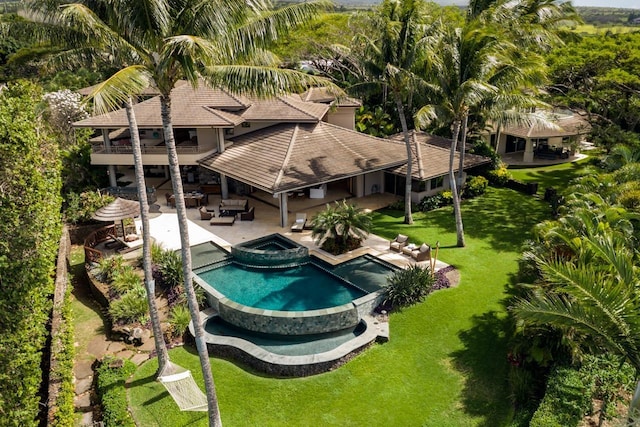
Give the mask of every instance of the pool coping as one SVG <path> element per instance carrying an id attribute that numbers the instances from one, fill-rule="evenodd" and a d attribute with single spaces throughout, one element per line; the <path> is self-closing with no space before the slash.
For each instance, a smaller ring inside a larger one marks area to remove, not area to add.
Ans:
<path id="1" fill-rule="evenodd" d="M 331 350 L 325 352 L 307 355 L 295 356 L 284 355 L 273 353 L 251 342 L 241 338 L 217 335 L 204 331 L 204 339 L 206 344 L 212 348 L 213 354 L 220 353 L 220 349 L 235 349 L 248 356 L 251 360 L 244 360 L 256 369 L 283 376 L 301 376 L 312 375 L 331 370 L 347 361 L 350 356 L 377 340 L 385 342 L 389 340 L 389 325 L 387 320 L 378 319 L 371 315 L 364 315 L 361 319 L 365 326 L 363 333 Z M 200 313 L 200 321 L 203 327 L 211 319 L 219 316 L 215 309 L 208 308 Z M 189 322 L 189 331 L 194 334 L 193 322 Z"/>

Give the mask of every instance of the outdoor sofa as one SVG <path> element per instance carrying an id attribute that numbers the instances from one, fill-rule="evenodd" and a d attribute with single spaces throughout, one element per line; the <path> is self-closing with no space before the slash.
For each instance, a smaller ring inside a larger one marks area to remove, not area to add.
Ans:
<path id="1" fill-rule="evenodd" d="M 248 211 L 248 199 L 222 199 L 219 206 L 220 216 L 236 216 L 240 212 L 244 212 Z"/>

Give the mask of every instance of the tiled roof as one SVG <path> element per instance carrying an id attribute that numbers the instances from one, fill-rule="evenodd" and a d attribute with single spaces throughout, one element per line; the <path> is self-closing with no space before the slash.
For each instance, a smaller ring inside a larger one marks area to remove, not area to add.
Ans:
<path id="1" fill-rule="evenodd" d="M 523 126 L 517 126 L 505 127 L 502 132 L 511 135 L 523 138 L 539 138 L 560 137 L 584 134 L 588 133 L 591 129 L 590 124 L 580 116 L 575 115 L 559 117 L 552 122 L 557 126 L 554 128 L 544 127 L 539 125 Z"/>
<path id="2" fill-rule="evenodd" d="M 450 148 L 452 140 L 412 130 L 410 133 L 410 138 L 412 145 L 412 176 L 414 179 L 423 180 L 429 179 L 447 174 L 449 170 Z M 465 154 L 464 169 L 490 162 L 491 160 L 485 157 L 471 154 Z M 402 145 L 405 151 L 403 134 L 399 133 L 389 138 L 395 142 Z M 391 171 L 397 174 L 406 175 L 407 169 L 406 164 L 396 168 Z M 458 171 L 459 167 L 460 154 L 456 151 L 454 159 L 454 171 Z"/>
<path id="3" fill-rule="evenodd" d="M 187 84 L 179 84 L 173 90 L 171 96 L 172 123 L 174 127 L 234 127 L 243 121 L 237 114 L 226 110 L 241 110 L 248 107 L 249 102 L 241 97 L 230 94 L 222 90 L 201 86 L 196 89 Z M 158 96 L 133 105 L 137 123 L 140 128 L 162 128 L 160 97 Z M 128 127 L 128 122 L 125 110 L 121 109 L 116 111 L 96 116 L 74 123 L 78 127 L 108 128 L 121 127 Z M 215 110 L 210 106 L 216 106 Z"/>
<path id="4" fill-rule="evenodd" d="M 287 96 L 282 96 L 274 99 L 260 100 L 255 102 L 245 111 L 240 116 L 247 121 L 309 122 L 316 122 L 322 119 L 330 107 L 328 105 L 302 101 L 298 95 L 291 95 Z"/>
<path id="5" fill-rule="evenodd" d="M 396 167 L 406 162 L 406 152 L 395 142 L 374 137 L 323 122 L 301 124 L 280 124 L 233 138 L 233 144 L 222 153 L 216 153 L 204 159 L 199 163 L 203 166 L 272 193 L 278 193 L 373 171 Z"/>
<path id="6" fill-rule="evenodd" d="M 174 127 L 234 127 L 245 121 L 263 121 L 316 122 L 321 120 L 330 107 L 324 104 L 303 101 L 298 95 L 281 96 L 274 99 L 266 99 L 250 98 L 238 95 L 216 88 L 211 88 L 202 84 L 196 90 L 188 84 L 180 83 L 171 92 L 172 106 L 172 123 Z M 156 97 L 133 105 L 139 128 L 157 128 L 162 127 L 160 111 L 160 97 Z M 128 126 L 127 113 L 124 109 L 92 117 L 73 124 L 78 127 L 111 128 Z"/>
<path id="7" fill-rule="evenodd" d="M 303 101 L 310 102 L 330 104 L 334 104 L 338 106 L 349 107 L 360 107 L 362 104 L 354 98 L 342 96 L 330 92 L 327 88 L 321 87 L 312 87 L 300 95 L 300 96 Z"/>

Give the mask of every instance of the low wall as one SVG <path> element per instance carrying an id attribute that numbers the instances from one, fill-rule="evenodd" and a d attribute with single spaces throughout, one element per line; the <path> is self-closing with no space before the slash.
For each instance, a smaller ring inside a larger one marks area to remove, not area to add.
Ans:
<path id="1" fill-rule="evenodd" d="M 271 235 L 251 241 L 251 246 L 245 246 L 244 244 L 234 245 L 231 249 L 231 254 L 237 263 L 253 266 L 283 266 L 296 265 L 308 261 L 309 256 L 309 252 L 308 248 L 300 245 L 280 235 Z M 277 245 L 281 245 L 282 249 L 277 250 L 261 249 L 252 246 L 259 246 L 262 242 L 266 243 L 273 243 Z"/>
<path id="2" fill-rule="evenodd" d="M 355 326 L 359 321 L 358 312 L 352 303 L 320 310 L 298 311 L 280 311 L 259 309 L 242 305 L 223 297 L 218 303 L 219 317 L 231 324 L 251 331 L 271 334 L 288 335 L 302 335 L 332 332 Z"/>
<path id="3" fill-rule="evenodd" d="M 339 306 L 316 310 L 300 311 L 284 311 L 260 309 L 239 304 L 227 298 L 213 287 L 208 285 L 196 275 L 193 280 L 204 289 L 209 305 L 219 313 L 220 318 L 234 325 L 251 331 L 271 334 L 290 335 L 301 335 L 331 332 L 340 330 L 355 326 L 360 320 L 359 311 L 354 303 L 350 303 Z M 366 295 L 360 299 L 366 299 Z"/>

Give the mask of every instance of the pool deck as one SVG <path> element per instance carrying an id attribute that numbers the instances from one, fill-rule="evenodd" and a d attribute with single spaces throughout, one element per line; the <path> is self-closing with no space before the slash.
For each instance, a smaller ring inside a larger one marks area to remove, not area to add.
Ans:
<path id="1" fill-rule="evenodd" d="M 187 209 L 190 247 L 210 240 L 228 250 L 233 245 L 275 233 L 279 233 L 309 248 L 310 253 L 332 264 L 337 264 L 367 253 L 378 257 L 390 263 L 403 268 L 415 264 L 414 260 L 405 255 L 389 250 L 389 241 L 372 233 L 363 243 L 363 247 L 338 256 L 334 256 L 320 249 L 312 239 L 310 229 L 299 232 L 293 232 L 287 227 L 280 227 L 278 209 L 257 199 L 249 198 L 249 206 L 255 207 L 255 219 L 251 221 L 236 221 L 233 226 L 210 225 L 208 220 L 200 220 L 199 209 L 191 208 Z M 167 249 L 180 249 L 181 245 L 176 210 L 161 203 L 151 206 L 150 234 L 156 242 Z M 373 195 L 368 197 L 349 199 L 350 202 L 357 204 L 360 208 L 374 210 L 388 205 L 389 199 L 383 195 Z M 206 208 L 217 211 L 221 197 L 210 195 Z M 309 219 L 325 206 L 316 206 L 305 211 Z M 448 266 L 444 262 L 437 260 L 436 270 Z M 419 265 L 427 266 L 430 261 L 422 261 Z M 140 219 L 135 224 L 140 231 Z M 419 245 L 423 242 L 413 242 Z"/>
<path id="2" fill-rule="evenodd" d="M 208 220 L 201 220 L 198 209 L 187 209 L 190 246 L 210 241 L 228 250 L 234 245 L 275 233 L 279 233 L 296 242 L 309 248 L 310 253 L 333 265 L 341 263 L 365 254 L 371 254 L 387 262 L 403 268 L 417 263 L 410 257 L 390 250 L 388 240 L 371 233 L 363 243 L 363 247 L 338 256 L 334 256 L 320 249 L 312 239 L 310 230 L 295 232 L 279 226 L 279 212 L 277 208 L 258 199 L 249 198 L 249 205 L 255 208 L 255 219 L 251 221 L 237 221 L 231 226 L 210 225 Z M 361 320 L 367 325 L 364 333 L 332 350 L 317 354 L 302 356 L 289 356 L 274 354 L 250 342 L 240 338 L 218 335 L 205 332 L 205 341 L 216 352 L 226 352 L 230 355 L 252 363 L 254 367 L 276 375 L 293 376 L 311 375 L 334 368 L 345 362 L 354 354 L 365 348 L 374 341 L 387 341 L 389 337 L 389 327 L 387 315 L 376 316 L 372 313 L 361 315 Z M 150 233 L 157 243 L 168 249 L 179 249 L 181 245 L 176 210 L 161 203 L 151 206 Z M 363 209 L 375 210 L 387 206 L 391 201 L 382 194 L 349 200 Z M 219 196 L 209 196 L 207 208 L 217 212 L 220 200 Z M 217 316 L 216 310 L 209 309 L 201 312 L 202 325 L 212 316 Z M 325 206 L 318 206 L 305 211 L 309 219 Z M 435 270 L 448 266 L 444 262 L 437 260 Z M 424 266 L 430 265 L 428 260 L 417 264 Z M 140 231 L 140 221 L 136 220 L 136 226 Z M 193 334 L 193 324 L 189 325 Z"/>

